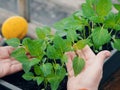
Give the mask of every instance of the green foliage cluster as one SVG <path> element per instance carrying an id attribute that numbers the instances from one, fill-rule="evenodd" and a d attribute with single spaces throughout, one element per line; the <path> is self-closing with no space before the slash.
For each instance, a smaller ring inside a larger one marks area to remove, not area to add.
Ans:
<path id="1" fill-rule="evenodd" d="M 70 51 L 74 51 L 75 53 L 78 49 L 80 50 L 86 46 L 84 45 L 89 45 L 93 50 L 94 52 L 98 52 L 103 49 L 103 47 L 107 48 L 112 47 L 110 48 L 120 50 L 120 40 L 119 36 L 120 30 L 120 4 L 113 4 L 111 0 L 86 0 L 86 3 L 83 3 L 81 9 L 70 16 L 54 24 L 54 26 L 56 29 L 56 33 L 54 34 L 51 33 L 51 29 L 50 28 L 45 26 L 41 28 L 37 28 L 36 31 L 37 38 L 36 39 L 24 38 L 21 43 L 20 40 L 16 38 L 10 39 L 5 42 L 12 46 L 16 49 L 12 52 L 11 56 L 15 58 L 20 62 L 22 63 L 23 69 L 25 73 L 23 76 L 23 79 L 36 81 L 39 86 L 42 82 L 43 82 L 46 88 L 47 84 L 50 84 L 52 90 L 56 90 L 61 82 L 67 74 L 65 67 L 65 63 L 67 62 L 67 57 L 65 53 Z M 85 62 L 82 58 L 76 55 L 76 56 L 73 61 L 73 67 L 75 75 L 76 76 L 84 68 Z M 112 6 L 116 7 L 117 12 L 116 13 L 112 12 Z M 31 57 L 30 59 L 28 56 L 29 54 Z"/>
<path id="2" fill-rule="evenodd" d="M 58 33 L 59 35 L 64 36 L 64 35 L 74 43 L 79 44 L 78 47 L 80 50 L 79 45 L 87 44 L 88 44 L 93 48 L 94 52 L 98 52 L 99 51 L 104 49 L 102 48 L 106 47 L 108 50 L 116 48 L 118 50 L 120 50 L 119 44 L 120 46 L 120 39 L 119 41 L 120 35 L 120 4 L 113 4 L 111 0 L 86 0 L 86 3 L 83 3 L 80 10 L 74 13 L 70 16 L 56 23 L 54 26 L 58 31 L 59 29 Z M 115 9 L 116 8 L 116 12 L 115 14 L 112 10 L 113 5 Z"/>

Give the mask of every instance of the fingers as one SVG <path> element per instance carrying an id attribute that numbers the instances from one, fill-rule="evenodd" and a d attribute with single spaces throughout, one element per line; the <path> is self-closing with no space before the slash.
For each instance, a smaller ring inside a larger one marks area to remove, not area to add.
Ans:
<path id="1" fill-rule="evenodd" d="M 0 60 L 0 64 L 3 63 L 10 63 L 8 64 L 20 63 L 20 62 L 14 59 L 2 59 Z"/>
<path id="2" fill-rule="evenodd" d="M 13 65 L 20 64 L 20 62 L 15 60 L 10 62 L 12 66 Z"/>
<path id="3" fill-rule="evenodd" d="M 94 64 L 92 65 L 94 69 L 94 73 L 92 74 L 97 75 L 95 74 L 101 72 L 102 74 L 103 68 L 104 60 L 111 56 L 111 53 L 108 51 L 102 51 L 98 53 L 95 58 Z"/>
<path id="4" fill-rule="evenodd" d="M 4 63 L 9 63 L 9 70 L 8 74 L 13 74 L 14 73 L 22 70 L 22 65 L 19 61 L 13 60 L 5 60 L 6 62 Z"/>
<path id="5" fill-rule="evenodd" d="M 21 63 L 17 63 L 12 65 L 11 64 L 10 70 L 8 74 L 12 74 L 18 72 L 22 70 L 22 64 Z"/>
<path id="6" fill-rule="evenodd" d="M 5 47 L 8 52 L 8 54 L 11 54 L 14 49 L 12 46 L 7 46 Z"/>
<path id="7" fill-rule="evenodd" d="M 77 52 L 79 56 L 80 57 L 84 59 L 85 60 L 89 60 L 91 58 L 95 57 L 95 55 L 93 51 L 92 51 L 88 45 L 86 45 L 82 50 L 78 50 Z"/>
<path id="8" fill-rule="evenodd" d="M 101 65 L 105 64 L 104 63 L 104 60 L 111 56 L 111 53 L 110 52 L 106 50 L 107 51 L 101 51 L 101 52 L 97 54 L 96 58 L 98 59 L 97 62 Z"/>
<path id="9" fill-rule="evenodd" d="M 84 55 L 86 57 L 86 61 L 87 60 L 94 57 L 96 55 L 94 53 L 88 45 L 87 45 L 81 50 Z"/>
<path id="10" fill-rule="evenodd" d="M 0 59 L 4 59 L 9 58 L 11 53 L 14 49 L 14 48 L 10 46 L 6 46 L 4 47 L 0 47 Z"/>
<path id="11" fill-rule="evenodd" d="M 77 54 L 79 57 L 84 59 L 85 61 L 86 58 L 84 54 L 81 50 L 77 50 Z"/>
<path id="12" fill-rule="evenodd" d="M 70 52 L 66 53 L 66 54 L 68 58 L 68 60 L 66 64 L 67 69 L 68 73 L 68 78 L 74 76 L 74 73 L 72 65 L 72 60 L 74 59 L 75 55 L 75 53 L 73 52 Z"/>
<path id="13" fill-rule="evenodd" d="M 5 59 L 3 60 L 1 60 L 0 63 L 0 77 L 1 77 L 14 73 L 19 71 L 22 70 L 22 64 L 15 60 Z"/>

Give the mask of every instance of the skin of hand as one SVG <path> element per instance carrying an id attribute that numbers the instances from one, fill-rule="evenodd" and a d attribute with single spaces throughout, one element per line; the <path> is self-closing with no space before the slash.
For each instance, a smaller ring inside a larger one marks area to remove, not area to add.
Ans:
<path id="1" fill-rule="evenodd" d="M 68 62 L 66 64 L 67 69 L 68 73 L 68 79 L 67 86 L 67 90 L 98 90 L 98 88 L 100 81 L 102 77 L 104 60 L 110 56 L 111 56 L 111 53 L 110 52 L 105 50 L 106 51 L 103 51 L 99 52 L 96 56 L 93 52 L 89 47 L 90 46 L 85 46 L 82 50 L 78 50 L 77 52 L 78 56 L 84 59 L 85 61 L 85 66 L 83 70 L 75 77 L 72 65 L 72 61 L 75 56 L 75 53 L 74 52 L 70 52 L 66 53 L 66 54 L 68 58 Z"/>
<path id="2" fill-rule="evenodd" d="M 18 61 L 13 58 L 10 57 L 11 52 L 15 49 L 14 48 L 10 46 L 6 46 L 4 47 L 0 47 L 0 78 L 6 76 L 6 75 L 10 75 L 11 74 L 19 71 L 22 70 L 22 64 L 18 62 Z"/>

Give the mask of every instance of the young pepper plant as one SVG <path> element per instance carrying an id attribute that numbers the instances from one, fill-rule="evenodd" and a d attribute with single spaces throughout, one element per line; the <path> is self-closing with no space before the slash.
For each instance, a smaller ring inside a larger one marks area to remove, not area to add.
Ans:
<path id="1" fill-rule="evenodd" d="M 13 57 L 17 60 L 22 63 L 23 69 L 25 73 L 22 77 L 27 80 L 32 80 L 36 81 L 39 86 L 43 82 L 45 87 L 45 89 L 49 83 L 50 85 L 52 90 L 57 90 L 58 87 L 60 83 L 64 78 L 67 74 L 65 67 L 65 63 L 67 63 L 67 57 L 65 53 L 71 51 L 75 52 L 84 48 L 86 46 L 84 45 L 89 45 L 93 50 L 96 53 L 104 49 L 110 50 L 115 49 L 120 50 L 120 36 L 119 38 L 120 30 L 120 7 L 116 4 L 111 3 L 113 2 L 110 0 L 86 0 L 86 2 L 81 5 L 81 10 L 77 11 L 70 16 L 54 24 L 55 30 L 56 28 L 56 33 L 54 34 L 51 33 L 51 29 L 48 27 L 37 28 L 36 31 L 37 37 L 36 39 L 24 38 L 21 43 L 20 40 L 16 38 L 10 39 L 6 41 L 7 43 L 15 48 L 11 55 Z M 85 62 L 82 58 L 76 55 L 76 56 L 73 61 L 73 67 L 75 76 L 77 76 L 82 70 L 84 68 Z M 117 11 L 115 14 L 112 10 L 112 8 L 113 4 Z M 31 57 L 30 59 L 28 56 L 29 54 Z"/>
<path id="2" fill-rule="evenodd" d="M 119 37 L 120 31 L 120 8 L 119 6 L 120 4 L 113 4 L 112 2 L 111 0 L 86 0 L 86 3 L 83 3 L 81 6 L 81 10 L 78 11 L 74 13 L 70 16 L 54 24 L 54 26 L 57 30 L 57 34 L 61 36 L 66 36 L 66 38 L 71 40 L 74 43 L 78 43 L 83 41 L 88 42 L 88 43 L 93 50 L 93 51 L 97 53 L 98 52 L 104 49 L 112 50 L 115 49 L 120 50 L 120 46 L 119 48 L 120 42 L 120 35 Z M 112 6 L 114 5 L 115 9 L 116 7 L 117 12 L 115 14 L 112 10 Z M 83 44 L 80 44 L 77 46 L 81 45 Z"/>
<path id="3" fill-rule="evenodd" d="M 13 38 L 6 41 L 8 45 L 15 47 L 15 49 L 12 53 L 11 56 L 15 58 L 17 60 L 22 63 L 23 69 L 25 73 L 22 77 L 27 80 L 32 80 L 36 81 L 39 86 L 43 81 L 45 89 L 47 86 L 47 84 L 50 84 L 52 90 L 56 90 L 58 87 L 60 83 L 64 78 L 67 73 L 65 68 L 65 64 L 67 61 L 67 56 L 64 54 L 69 51 L 74 51 L 72 44 L 69 40 L 63 38 L 56 34 L 53 35 L 51 32 L 50 28 L 46 27 L 42 27 L 44 28 L 37 28 L 36 30 L 37 38 L 33 40 L 29 38 L 24 38 L 20 44 L 20 40 L 16 38 Z M 81 71 L 85 64 L 83 59 L 76 57 L 73 64 L 75 72 L 75 76 L 76 75 Z M 28 55 L 32 56 L 29 59 Z"/>

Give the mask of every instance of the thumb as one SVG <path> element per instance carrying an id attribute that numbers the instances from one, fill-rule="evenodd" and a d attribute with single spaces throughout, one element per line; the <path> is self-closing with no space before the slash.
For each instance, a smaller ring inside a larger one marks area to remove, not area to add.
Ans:
<path id="1" fill-rule="evenodd" d="M 109 51 L 105 50 L 106 51 L 102 51 L 97 54 L 97 59 L 99 60 L 97 60 L 100 65 L 103 65 L 105 59 L 106 59 L 111 56 L 111 53 Z"/>

